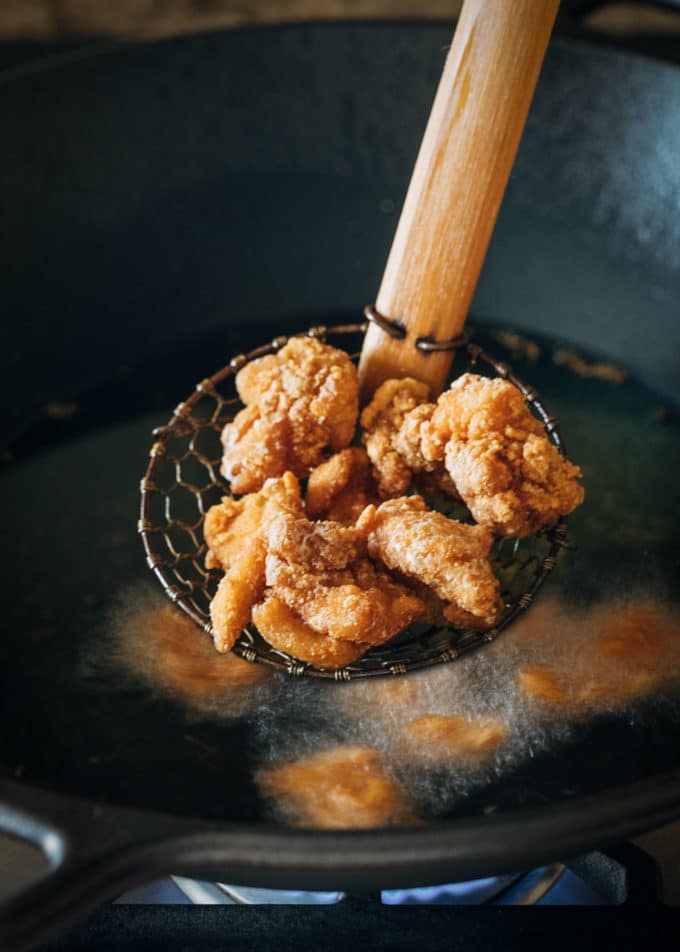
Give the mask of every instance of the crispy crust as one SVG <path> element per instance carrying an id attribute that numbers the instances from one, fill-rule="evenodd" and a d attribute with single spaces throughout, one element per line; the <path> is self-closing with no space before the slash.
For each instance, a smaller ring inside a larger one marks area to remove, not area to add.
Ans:
<path id="1" fill-rule="evenodd" d="M 350 447 L 339 452 L 313 470 L 308 479 L 305 506 L 308 515 L 315 519 L 322 518 L 348 525 L 353 524 L 367 505 L 373 502 L 378 502 L 377 489 L 372 477 L 370 461 L 366 452 L 362 447 Z"/>
<path id="2" fill-rule="evenodd" d="M 362 439 L 372 464 L 381 498 L 388 498 L 405 494 L 411 482 L 413 469 L 420 455 L 416 447 L 410 445 L 408 462 L 394 443 L 408 413 L 428 401 L 430 391 L 427 385 L 413 378 L 388 379 L 377 389 L 373 398 L 361 413 Z M 427 461 L 422 457 L 423 468 L 427 467 Z"/>
<path id="3" fill-rule="evenodd" d="M 484 527 L 462 524 L 428 508 L 421 496 L 411 496 L 387 501 L 377 508 L 369 507 L 359 520 L 358 529 L 368 532 L 368 548 L 370 556 L 381 560 L 387 567 L 425 584 L 448 604 L 443 613 L 452 621 L 459 624 L 471 614 L 477 621 L 476 627 L 487 627 L 496 623 L 502 611 L 498 583 L 488 559 L 492 536 Z"/>

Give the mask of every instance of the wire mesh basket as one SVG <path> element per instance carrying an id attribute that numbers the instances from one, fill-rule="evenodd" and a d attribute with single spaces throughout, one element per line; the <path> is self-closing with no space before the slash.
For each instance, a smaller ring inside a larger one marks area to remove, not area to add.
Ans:
<path id="1" fill-rule="evenodd" d="M 220 439 L 222 429 L 243 407 L 235 388 L 235 375 L 247 362 L 281 349 L 289 338 L 279 336 L 267 344 L 232 359 L 227 366 L 199 383 L 192 394 L 176 407 L 167 425 L 155 429 L 146 472 L 142 480 L 139 528 L 148 562 L 168 597 L 206 632 L 212 635 L 209 607 L 223 572 L 205 568 L 206 545 L 203 535 L 203 519 L 209 508 L 231 492 L 220 471 L 223 450 Z M 370 650 L 359 660 L 339 670 L 325 670 L 300 661 L 268 645 L 251 622 L 234 645 L 234 653 L 251 662 L 263 662 L 294 676 L 306 675 L 343 681 L 360 677 L 401 674 L 457 658 L 495 639 L 519 613 L 528 608 L 541 584 L 554 568 L 559 552 L 566 544 L 566 523 L 563 518 L 550 528 L 526 539 L 497 539 L 490 557 L 500 583 L 504 612 L 496 627 L 486 631 L 414 623 L 388 643 Z M 468 370 L 509 380 L 519 390 L 536 416 L 542 421 L 547 434 L 559 451 L 565 453 L 555 420 L 547 412 L 534 389 L 525 385 L 504 362 L 496 361 L 473 341 L 460 347 Z M 364 323 L 311 328 L 306 334 L 349 349 L 367 329 Z M 463 504 L 439 497 L 429 500 L 437 509 L 466 522 L 471 518 Z M 350 354 L 356 363 L 359 351 Z"/>

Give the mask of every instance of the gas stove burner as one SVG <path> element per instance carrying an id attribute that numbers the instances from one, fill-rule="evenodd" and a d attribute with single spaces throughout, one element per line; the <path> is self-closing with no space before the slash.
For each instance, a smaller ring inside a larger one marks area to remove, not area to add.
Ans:
<path id="1" fill-rule="evenodd" d="M 553 863 L 522 874 L 497 876 L 433 886 L 382 890 L 367 898 L 383 905 L 494 906 L 569 905 L 597 905 L 610 904 L 589 883 L 561 863 Z M 181 892 L 189 904 L 201 906 L 210 905 L 284 905 L 327 906 L 345 902 L 354 897 L 340 891 L 314 891 L 267 889 L 202 881 L 179 876 L 173 876 L 168 879 L 122 897 L 118 903 L 142 902 L 159 903 L 171 901 L 173 886 Z"/>
<path id="2" fill-rule="evenodd" d="M 637 846 L 625 843 L 606 852 L 595 851 L 565 862 L 556 862 L 519 874 L 509 874 L 453 883 L 396 889 L 385 889 L 365 895 L 335 891 L 314 891 L 267 889 L 205 881 L 173 876 L 125 894 L 117 900 L 117 904 L 167 904 L 259 906 L 278 905 L 329 906 L 361 902 L 390 906 L 400 905 L 421 906 L 614 906 L 642 902 L 657 903 L 661 869 L 652 857 Z"/>

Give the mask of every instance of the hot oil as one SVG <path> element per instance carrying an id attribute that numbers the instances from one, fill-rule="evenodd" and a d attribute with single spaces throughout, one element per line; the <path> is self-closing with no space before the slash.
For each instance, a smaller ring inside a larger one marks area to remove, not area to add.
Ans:
<path id="1" fill-rule="evenodd" d="M 501 780 L 538 755 L 559 755 L 588 723 L 607 716 L 654 723 L 655 712 L 675 710 L 680 682 L 680 612 L 673 606 L 644 592 L 612 598 L 578 610 L 558 594 L 545 595 L 494 644 L 461 660 L 400 677 L 362 679 L 342 684 L 285 678 L 262 665 L 252 665 L 232 655 L 219 655 L 205 634 L 154 591 L 145 588 L 131 593 L 112 614 L 109 647 L 99 655 L 99 663 L 144 683 L 156 696 L 167 698 L 184 709 L 187 721 L 243 719 L 255 735 L 254 778 L 278 820 L 295 825 L 326 827 L 410 823 L 452 812 L 466 798 Z"/>
<path id="2" fill-rule="evenodd" d="M 145 584 L 129 589 L 110 613 L 108 636 L 92 654 L 89 663 L 90 670 L 124 673 L 149 688 L 154 695 L 172 700 L 183 708 L 191 720 L 215 719 L 224 720 L 242 716 L 260 705 L 265 704 L 276 684 L 272 670 L 263 665 L 252 665 L 233 654 L 221 654 L 216 651 L 209 636 L 202 632 L 190 618 L 179 611 L 155 589 Z"/>
<path id="3" fill-rule="evenodd" d="M 528 762 L 542 755 L 568 756 L 568 747 L 590 723 L 611 716 L 633 722 L 645 719 L 652 727 L 662 707 L 666 716 L 676 709 L 680 679 L 680 616 L 675 608 L 642 594 L 624 599 L 618 597 L 575 613 L 568 602 L 556 596 L 545 597 L 496 643 L 457 662 L 397 678 L 365 679 L 341 685 L 316 685 L 298 693 L 296 684 L 285 696 L 283 717 L 267 720 L 259 737 L 266 763 L 305 762 L 316 753 L 349 744 L 366 746 L 378 752 L 395 780 L 418 807 L 419 816 L 434 817 L 451 812 L 465 799 L 521 769 Z M 318 727 L 292 736 L 289 725 L 304 722 Z M 529 670 L 534 676 L 533 683 L 524 676 Z M 276 810 L 287 812 L 285 801 Z"/>

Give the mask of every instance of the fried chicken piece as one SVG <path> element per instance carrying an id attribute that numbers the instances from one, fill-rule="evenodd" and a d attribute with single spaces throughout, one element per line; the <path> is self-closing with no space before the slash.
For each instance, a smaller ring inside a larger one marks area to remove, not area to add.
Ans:
<path id="1" fill-rule="evenodd" d="M 447 602 L 438 596 L 433 589 L 414 578 L 392 569 L 390 573 L 392 578 L 414 593 L 423 603 L 423 613 L 418 617 L 418 621 L 431 626 L 447 626 L 448 620 L 444 612 L 447 607 Z M 470 616 L 473 620 L 475 616 Z"/>
<path id="2" fill-rule="evenodd" d="M 357 529 L 332 522 L 310 522 L 299 503 L 286 501 L 267 508 L 266 536 L 267 540 L 266 581 L 273 594 L 279 598 L 317 633 L 358 643 L 377 645 L 386 642 L 422 613 L 423 605 L 419 598 L 378 570 L 365 556 L 365 541 Z"/>
<path id="3" fill-rule="evenodd" d="M 347 526 L 328 520 L 314 522 L 308 519 L 300 499 L 290 497 L 284 498 L 278 497 L 267 510 L 265 520 L 265 530 L 268 552 L 289 564 L 292 571 L 302 574 L 344 569 L 365 554 L 365 539 L 354 526 Z"/>
<path id="4" fill-rule="evenodd" d="M 353 524 L 367 505 L 378 500 L 377 491 L 371 473 L 371 465 L 365 449 L 358 447 L 349 447 L 334 455 L 328 460 L 312 470 L 308 480 L 305 507 L 308 515 L 315 519 L 324 518 L 348 525 Z"/>
<path id="5" fill-rule="evenodd" d="M 463 756 L 480 758 L 492 754 L 507 736 L 507 728 L 504 723 L 486 718 L 471 720 L 452 715 L 429 714 L 413 719 L 405 725 L 405 732 L 412 744 L 411 749 L 418 754 L 428 759 L 442 760 L 450 757 Z"/>
<path id="6" fill-rule="evenodd" d="M 292 473 L 288 472 L 281 478 L 267 481 L 261 491 L 236 500 L 226 496 L 219 505 L 211 507 L 204 520 L 204 535 L 209 548 L 206 560 L 206 567 L 222 567 L 226 573 L 220 582 L 210 606 L 213 635 L 218 652 L 226 652 L 230 650 L 250 619 L 252 607 L 264 595 L 266 543 L 263 527 L 267 502 L 275 500 L 281 503 L 292 501 L 301 505 L 299 484 Z"/>
<path id="7" fill-rule="evenodd" d="M 457 489 L 476 521 L 499 535 L 521 537 L 533 534 L 572 511 L 584 499 L 584 490 L 575 480 L 581 476 L 580 469 L 564 457 L 549 440 L 542 425 L 531 413 L 518 389 L 508 381 L 464 374 L 439 399 L 429 423 L 423 423 L 421 445 L 423 456 L 432 461 L 443 460 Z"/>
<path id="8" fill-rule="evenodd" d="M 291 472 L 286 472 L 281 478 L 268 480 L 260 491 L 246 495 L 237 500 L 229 496 L 223 497 L 220 503 L 211 507 L 206 514 L 203 524 L 203 534 L 208 547 L 205 563 L 207 568 L 221 568 L 227 571 L 233 562 L 241 558 L 245 549 L 256 544 L 264 550 L 263 522 L 266 504 L 270 500 L 276 500 L 282 504 L 289 503 L 299 506 L 301 498 L 299 482 Z"/>
<path id="9" fill-rule="evenodd" d="M 435 405 L 430 403 L 423 403 L 406 414 L 400 427 L 395 434 L 393 442 L 394 447 L 413 474 L 419 491 L 428 496 L 442 495 L 455 498 L 460 498 L 455 485 L 447 471 L 443 462 L 438 460 L 432 461 L 426 460 L 422 452 L 423 430 L 430 422 Z"/>
<path id="10" fill-rule="evenodd" d="M 443 613 L 453 624 L 489 627 L 498 621 L 502 610 L 498 584 L 488 558 L 492 537 L 489 531 L 481 526 L 465 525 L 430 509 L 420 495 L 386 501 L 378 507 L 368 507 L 357 523 L 358 530 L 368 533 L 368 551 L 373 558 L 381 560 L 387 567 L 425 584 L 448 603 Z"/>
<path id="11" fill-rule="evenodd" d="M 397 447 L 398 435 L 408 414 L 427 403 L 430 393 L 428 385 L 409 377 L 401 379 L 391 379 L 384 382 L 376 391 L 372 400 L 363 410 L 360 421 L 363 429 L 362 440 L 373 466 L 380 496 L 386 498 L 403 495 L 410 485 L 413 471 L 430 468 L 429 461 L 423 457 L 417 444 L 412 437 L 413 428 L 422 424 L 422 417 L 414 418 L 410 428 L 403 435 L 401 442 Z"/>
<path id="12" fill-rule="evenodd" d="M 413 825 L 418 822 L 411 803 L 404 791 L 388 776 L 379 754 L 374 748 L 348 745 L 326 750 L 304 759 L 259 771 L 255 778 L 261 794 L 275 804 L 278 812 L 294 826 L 322 829 L 365 829 L 398 824 Z"/>
<path id="13" fill-rule="evenodd" d="M 241 558 L 235 561 L 220 581 L 217 591 L 210 604 L 210 613 L 215 646 L 219 652 L 226 653 L 232 649 L 237 639 L 250 620 L 252 607 L 262 596 L 264 589 L 263 554 L 255 547 L 248 547 Z"/>
<path id="14" fill-rule="evenodd" d="M 300 617 L 280 599 L 271 595 L 263 602 L 253 608 L 252 617 L 258 630 L 268 643 L 277 650 L 282 651 L 301 661 L 308 662 L 317 667 L 331 670 L 341 668 L 355 661 L 369 649 L 370 645 L 333 638 L 316 632 L 302 621 Z"/>
<path id="15" fill-rule="evenodd" d="M 290 464 L 290 436 L 288 422 L 284 417 L 279 417 L 275 422 L 264 414 L 258 405 L 251 405 L 242 410 L 223 428 L 221 439 L 223 449 L 222 472 L 236 494 L 258 491 L 268 478 L 275 478 L 288 469 L 295 470 Z"/>
<path id="16" fill-rule="evenodd" d="M 287 470 L 303 478 L 330 453 L 346 447 L 353 437 L 358 414 L 358 384 L 356 368 L 346 353 L 310 337 L 293 337 L 279 352 L 252 361 L 244 366 L 236 376 L 236 387 L 245 407 L 223 430 L 222 439 L 224 450 L 222 470 L 235 494 L 258 490 L 267 478 L 280 476 Z"/>
<path id="17" fill-rule="evenodd" d="M 223 497 L 220 503 L 213 506 L 206 513 L 203 524 L 203 532 L 208 548 L 205 560 L 206 568 L 221 568 L 226 571 L 234 560 L 239 558 L 244 548 L 252 540 L 260 540 L 263 514 L 267 498 L 263 492 L 248 494 L 237 500 L 228 496 Z"/>
<path id="18" fill-rule="evenodd" d="M 333 637 L 374 646 L 382 645 L 423 613 L 423 605 L 420 599 L 406 588 L 394 582 L 384 573 L 378 572 L 368 558 L 354 562 L 347 570 L 315 574 L 312 585 L 306 590 L 294 579 L 284 577 L 288 573 L 277 572 L 278 583 L 274 589 L 299 611 L 306 621 L 317 631 L 327 633 Z"/>
<path id="19" fill-rule="evenodd" d="M 427 471 L 432 469 L 430 461 L 426 460 L 422 453 L 421 447 L 423 427 L 429 423 L 436 405 L 425 401 L 404 414 L 399 425 L 394 434 L 392 442 L 394 448 L 408 468 L 413 472 Z"/>

